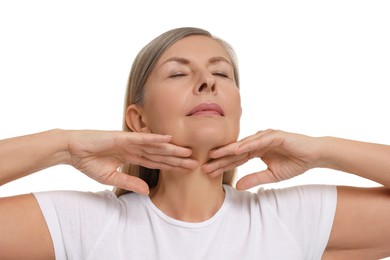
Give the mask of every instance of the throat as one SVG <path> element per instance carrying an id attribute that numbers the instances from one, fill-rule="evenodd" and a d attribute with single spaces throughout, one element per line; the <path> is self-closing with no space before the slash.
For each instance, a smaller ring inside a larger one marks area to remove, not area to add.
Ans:
<path id="1" fill-rule="evenodd" d="M 201 171 L 200 167 L 192 173 L 181 173 L 161 172 L 157 186 L 151 190 L 150 197 L 155 206 L 158 208 L 168 216 L 181 221 L 190 222 L 202 222 L 207 220 L 216 214 L 221 207 L 225 197 L 225 193 L 222 184 L 222 177 L 212 178 Z"/>

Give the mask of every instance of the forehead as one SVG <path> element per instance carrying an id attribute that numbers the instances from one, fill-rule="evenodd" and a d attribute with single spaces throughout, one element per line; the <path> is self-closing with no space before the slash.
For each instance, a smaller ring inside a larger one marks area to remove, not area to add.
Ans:
<path id="1" fill-rule="evenodd" d="M 166 60 L 172 57 L 181 57 L 190 59 L 193 58 L 203 58 L 208 60 L 213 57 L 224 57 L 230 61 L 229 55 L 225 48 L 221 43 L 214 39 L 206 36 L 194 35 L 196 36 L 189 36 L 179 40 L 171 46 L 163 53 L 158 62 L 158 63 L 162 63 Z"/>

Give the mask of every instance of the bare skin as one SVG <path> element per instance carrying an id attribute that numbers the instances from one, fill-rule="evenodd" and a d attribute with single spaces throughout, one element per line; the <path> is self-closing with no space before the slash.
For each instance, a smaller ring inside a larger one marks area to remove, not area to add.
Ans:
<path id="1" fill-rule="evenodd" d="M 211 149 L 225 145 L 237 140 L 241 113 L 240 95 L 235 81 L 233 69 L 226 50 L 217 42 L 209 37 L 199 36 L 190 36 L 175 43 L 161 56 L 145 85 L 146 92 L 143 105 L 131 105 L 127 110 L 127 121 L 129 128 L 136 132 L 168 134 L 173 136 L 172 142 L 183 147 L 189 147 L 192 151 L 191 158 L 199 162 L 199 166 L 192 171 L 168 170 L 161 170 L 158 185 L 152 190 L 151 199 L 158 207 L 168 215 L 184 221 L 197 222 L 210 218 L 221 206 L 224 198 L 224 192 L 222 186 L 222 175 L 215 178 L 204 173 L 200 166 L 210 160 L 208 153 Z"/>
<path id="2" fill-rule="evenodd" d="M 0 141 L 0 183 L 4 184 L 10 181 L 30 174 L 38 170 L 61 164 L 70 164 L 88 176 L 104 184 L 117 186 L 143 194 L 149 194 L 148 185 L 140 179 L 117 172 L 117 168 L 125 162 L 136 163 L 148 167 L 168 170 L 177 168 L 179 170 L 196 168 L 199 163 L 189 158 L 192 150 L 170 144 L 171 137 L 167 136 L 150 134 L 100 131 L 73 131 L 54 130 L 32 135 L 3 140 Z M 54 249 L 50 234 L 35 197 L 31 194 L 0 198 L 0 250 L 0 259 L 54 259 Z"/>
<path id="3" fill-rule="evenodd" d="M 338 187 L 338 198 L 335 219 L 326 251 L 323 258 L 328 259 L 379 259 L 390 255 L 390 225 L 388 221 L 390 214 L 390 146 L 384 145 L 367 143 L 330 137 L 322 137 L 318 138 L 272 130 L 267 130 L 210 152 L 210 156 L 215 160 L 203 165 L 203 169 L 211 175 L 217 175 L 221 172 L 243 164 L 241 155 L 246 155 L 247 160 L 255 157 L 267 163 L 268 169 L 244 176 L 237 184 L 237 189 L 246 189 L 262 184 L 276 182 L 291 178 L 303 173 L 312 168 L 319 167 L 338 170 L 353 174 L 381 183 L 384 187 L 374 188 Z"/>
<path id="4" fill-rule="evenodd" d="M 223 201 L 222 174 L 253 159 L 259 159 L 267 163 L 268 169 L 244 176 L 237 184 L 238 189 L 245 189 L 266 183 L 281 181 L 296 176 L 316 167 L 335 169 L 380 182 L 385 187 L 367 189 L 351 187 L 338 187 L 338 201 L 334 223 L 324 259 L 378 259 L 390 255 L 390 193 L 390 146 L 373 144 L 330 137 L 314 137 L 272 130 L 261 131 L 242 140 L 237 141 L 241 111 L 240 98 L 225 49 L 215 41 L 207 37 L 193 36 L 178 41 L 162 57 L 146 84 L 145 104 L 141 105 L 132 105 L 127 108 L 126 121 L 132 133 L 116 131 L 74 131 L 54 130 L 27 136 L 13 138 L 0 141 L 0 185 L 44 169 L 60 164 L 69 164 L 96 181 L 130 190 L 142 194 L 150 194 L 153 203 L 168 215 L 183 221 L 196 222 L 210 218 L 220 207 Z M 0 259 L 54 259 L 53 243 L 39 207 L 33 195 L 0 198 Z M 145 182 L 140 179 L 116 171 L 124 163 L 130 163 L 160 170 L 161 174 L 158 185 L 150 191 Z M 212 109 L 190 112 L 200 106 Z"/>

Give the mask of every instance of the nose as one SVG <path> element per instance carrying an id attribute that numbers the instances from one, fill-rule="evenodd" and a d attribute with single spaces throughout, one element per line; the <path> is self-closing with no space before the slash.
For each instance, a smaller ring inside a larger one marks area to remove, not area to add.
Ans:
<path id="1" fill-rule="evenodd" d="M 216 86 L 215 76 L 208 72 L 204 72 L 201 76 L 200 79 L 194 88 L 195 94 L 207 93 L 212 92 L 210 93 L 215 93 L 217 89 Z"/>

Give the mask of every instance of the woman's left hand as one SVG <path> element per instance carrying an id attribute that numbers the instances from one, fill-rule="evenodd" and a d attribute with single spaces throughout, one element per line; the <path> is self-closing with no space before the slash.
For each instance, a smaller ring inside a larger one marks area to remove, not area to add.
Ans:
<path id="1" fill-rule="evenodd" d="M 256 157 L 262 160 L 268 167 L 267 169 L 247 175 L 240 179 L 237 183 L 236 187 L 241 190 L 246 189 L 262 184 L 277 182 L 291 178 L 303 173 L 312 168 L 320 166 L 321 144 L 320 138 L 316 138 L 298 134 L 289 133 L 277 130 L 265 130 L 223 147 L 210 151 L 210 156 L 213 160 L 203 166 L 203 170 L 208 174 L 216 176 L 245 163 L 249 160 Z"/>

